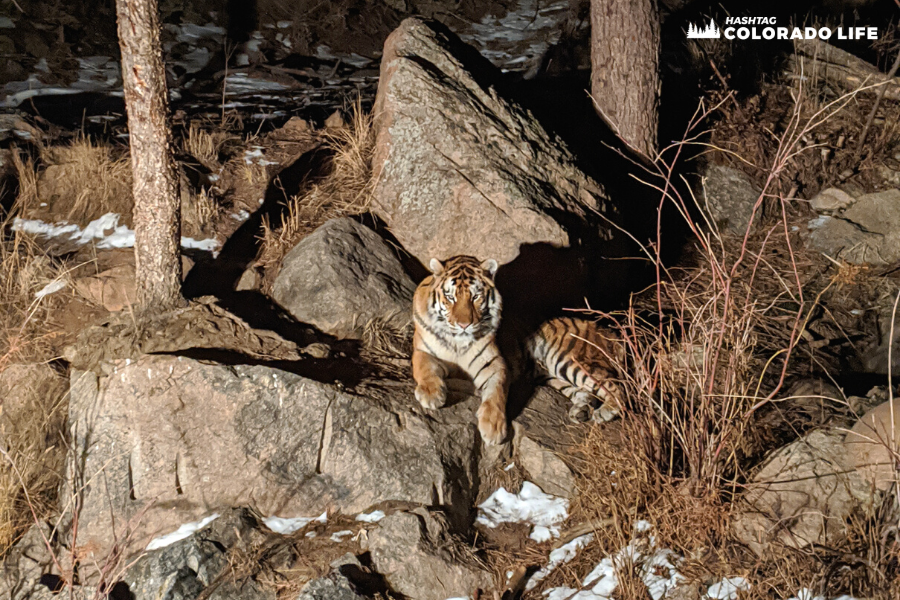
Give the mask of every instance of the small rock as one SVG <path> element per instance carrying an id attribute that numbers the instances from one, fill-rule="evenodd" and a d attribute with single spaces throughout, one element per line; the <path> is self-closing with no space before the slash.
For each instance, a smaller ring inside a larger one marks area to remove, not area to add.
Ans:
<path id="1" fill-rule="evenodd" d="M 810 206 L 817 212 L 830 211 L 839 211 L 851 205 L 855 202 L 855 198 L 849 194 L 837 188 L 828 188 L 818 193 L 810 202 Z"/>
<path id="2" fill-rule="evenodd" d="M 575 479 L 569 468 L 555 453 L 529 438 L 524 432 L 524 428 L 516 422 L 515 426 L 516 433 L 514 438 L 519 465 L 527 471 L 529 480 L 534 482 L 546 493 L 570 499 L 575 495 Z"/>
<path id="3" fill-rule="evenodd" d="M 900 473 L 897 468 L 897 452 L 900 447 L 900 397 L 891 401 L 885 402 L 866 413 L 852 428 L 848 433 L 844 442 L 847 455 L 847 466 L 856 470 L 879 490 L 887 490 L 900 479 Z"/>
<path id="4" fill-rule="evenodd" d="M 350 553 L 330 564 L 335 570 L 326 576 L 314 579 L 305 584 L 296 600 L 365 600 L 365 596 L 358 594 L 355 587 L 342 572 L 348 568 L 362 571 L 362 566 L 358 559 Z"/>
<path id="5" fill-rule="evenodd" d="M 445 526 L 423 508 L 413 513 L 398 512 L 384 519 L 379 523 L 380 527 L 369 532 L 369 548 L 375 570 L 383 576 L 392 590 L 411 600 L 444 600 L 448 598 L 471 597 L 477 590 L 488 591 L 492 585 L 492 577 L 471 557 L 467 546 L 458 542 L 447 534 Z M 470 557 L 466 564 L 460 563 L 457 558 Z"/>
<path id="6" fill-rule="evenodd" d="M 839 430 L 816 430 L 775 452 L 747 486 L 747 491 L 739 503 L 741 512 L 734 521 L 733 528 L 738 538 L 761 557 L 770 543 L 776 540 L 790 547 L 801 548 L 814 543 L 828 544 L 845 531 L 846 519 L 851 515 L 868 509 L 875 502 L 869 485 L 856 471 L 847 472 L 844 465 L 844 433 Z"/>
<path id="7" fill-rule="evenodd" d="M 285 256 L 272 288 L 272 297 L 298 320 L 315 326 L 325 333 L 347 338 L 360 338 L 364 325 L 375 319 L 381 319 L 402 328 L 410 322 L 412 297 L 416 287 L 391 248 L 383 239 L 370 229 L 349 218 L 339 218 L 327 222 L 301 241 Z"/>
<path id="8" fill-rule="evenodd" d="M 338 129 L 346 127 L 346 125 L 343 119 L 340 111 L 335 111 L 325 120 L 324 125 L 326 129 Z"/>
<path id="9" fill-rule="evenodd" d="M 750 222 L 754 207 L 760 196 L 760 190 L 756 188 L 745 173 L 736 169 L 721 165 L 713 165 L 708 168 L 703 176 L 703 200 L 713 221 L 719 224 L 724 224 L 730 231 L 740 234 L 745 232 Z"/>

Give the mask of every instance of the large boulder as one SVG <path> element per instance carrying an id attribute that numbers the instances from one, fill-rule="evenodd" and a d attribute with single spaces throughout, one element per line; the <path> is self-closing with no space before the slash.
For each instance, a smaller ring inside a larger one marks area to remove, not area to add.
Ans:
<path id="1" fill-rule="evenodd" d="M 72 442 L 63 507 L 74 492 L 81 497 L 77 543 L 99 560 L 112 547 L 113 537 L 130 542 L 130 549 L 144 548 L 150 539 L 227 507 L 250 506 L 264 516 L 314 517 L 326 510 L 354 514 L 377 502 L 392 500 L 445 505 L 466 515 L 476 492 L 473 453 L 480 442 L 475 424 L 476 398 L 471 397 L 428 418 L 415 411 L 409 386 L 380 382 L 376 389 L 358 385 L 354 392 L 265 366 L 222 365 L 173 356 L 145 356 L 133 361 L 118 361 L 108 366 L 106 377 L 85 371 L 72 372 L 69 422 Z"/>
<path id="2" fill-rule="evenodd" d="M 774 540 L 797 549 L 814 543 L 827 544 L 845 533 L 846 519 L 854 513 L 871 507 L 874 501 L 870 486 L 858 473 L 846 470 L 844 464 L 844 432 L 839 430 L 816 430 L 775 452 L 750 482 L 739 506 L 741 513 L 734 521 L 734 530 L 740 540 L 761 556 Z"/>
<path id="3" fill-rule="evenodd" d="M 821 216 L 810 221 L 808 225 L 809 231 L 808 239 L 811 247 L 835 257 L 839 256 L 850 263 L 884 265 L 900 260 L 900 190 L 892 189 L 861 196 L 841 214 L 833 216 Z"/>
<path id="4" fill-rule="evenodd" d="M 423 509 L 418 509 L 414 513 L 398 512 L 379 522 L 380 527 L 369 532 L 369 548 L 374 569 L 383 576 L 392 590 L 411 600 L 445 600 L 449 598 L 459 598 L 478 597 L 477 590 L 486 591 L 493 587 L 492 577 L 471 555 L 466 545 L 460 543 L 448 535 L 444 523 Z"/>
<path id="5" fill-rule="evenodd" d="M 327 222 L 297 244 L 284 258 L 272 290 L 272 297 L 298 320 L 315 326 L 322 331 L 340 337 L 360 337 L 363 327 L 369 322 L 378 319 L 400 327 L 410 322 L 412 297 L 416 286 L 404 269 L 394 252 L 383 239 L 370 229 L 349 218 L 339 218 Z"/>
<path id="6" fill-rule="evenodd" d="M 493 85 L 499 78 L 499 71 L 439 23 L 411 17 L 402 22 L 385 43 L 375 107 L 376 146 L 373 160 L 375 210 L 383 217 L 401 244 L 426 265 L 430 259 L 466 254 L 508 262 L 517 256 L 521 244 L 547 242 L 557 246 L 569 246 L 574 230 L 584 227 L 591 211 L 612 212 L 602 187 L 577 168 L 574 157 L 559 140 L 549 135 L 530 114 L 503 98 Z M 611 238 L 611 228 L 604 223 L 591 229 L 593 236 Z"/>
<path id="7" fill-rule="evenodd" d="M 900 473 L 897 468 L 897 457 L 900 450 L 900 399 L 894 399 L 883 403 L 869 411 L 857 422 L 847 434 L 845 441 L 847 467 L 856 470 L 870 483 L 879 490 L 888 490 L 895 482 L 900 481 Z"/>

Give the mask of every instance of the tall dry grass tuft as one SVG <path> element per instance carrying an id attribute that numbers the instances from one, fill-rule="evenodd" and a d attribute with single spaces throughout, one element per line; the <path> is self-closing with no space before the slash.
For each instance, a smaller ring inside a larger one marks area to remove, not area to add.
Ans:
<path id="1" fill-rule="evenodd" d="M 267 273 L 277 272 L 281 259 L 301 239 L 327 220 L 337 217 L 365 213 L 370 207 L 373 186 L 371 162 L 374 150 L 375 136 L 371 115 L 365 112 L 358 101 L 354 106 L 350 123 L 347 127 L 325 130 L 323 134 L 327 147 L 333 151 L 331 172 L 324 179 L 288 200 L 286 211 L 279 224 L 264 223 L 263 240 L 259 261 Z"/>
<path id="2" fill-rule="evenodd" d="M 35 513 L 41 519 L 53 514 L 64 452 L 63 432 L 66 418 L 65 378 L 44 364 L 55 357 L 61 330 L 56 321 L 68 293 L 65 289 L 42 297 L 37 294 L 49 284 L 66 279 L 65 266 L 52 260 L 38 249 L 29 237 L 13 233 L 0 240 L 0 384 L 5 390 L 0 395 L 0 427 L 2 431 L 4 456 L 0 458 L 0 556 L 4 553 L 34 521 Z M 35 388 L 30 373 L 37 369 L 44 372 Z M 15 216 L 15 211 L 0 225 L 0 230 L 8 232 L 9 220 Z M 29 181 L 22 184 L 28 194 Z"/>
<path id="3" fill-rule="evenodd" d="M 110 212 L 118 213 L 124 221 L 130 223 L 133 206 L 131 166 L 126 149 L 92 141 L 86 137 L 79 137 L 66 146 L 45 147 L 40 154 L 44 167 L 37 179 L 37 199 L 47 204 L 49 212 L 54 215 L 65 215 L 68 220 L 83 224 Z M 36 207 L 21 203 L 22 213 L 28 213 Z"/>

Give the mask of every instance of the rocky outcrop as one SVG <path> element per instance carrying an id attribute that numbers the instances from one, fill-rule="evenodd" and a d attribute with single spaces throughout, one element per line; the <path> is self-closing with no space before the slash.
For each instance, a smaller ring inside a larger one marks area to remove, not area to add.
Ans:
<path id="1" fill-rule="evenodd" d="M 808 239 L 810 246 L 833 257 L 839 257 L 851 263 L 883 265 L 900 260 L 900 190 L 887 190 L 861 196 L 844 211 L 833 216 L 821 216 L 810 221 Z"/>
<path id="2" fill-rule="evenodd" d="M 127 532 L 133 548 L 143 548 L 149 540 L 225 507 L 249 506 L 266 516 L 313 517 L 328 509 L 353 514 L 381 501 L 398 500 L 430 505 L 445 505 L 467 514 L 475 481 L 473 453 L 479 441 L 475 421 L 476 400 L 473 396 L 428 418 L 408 410 L 413 401 L 408 386 L 383 383 L 376 389 L 357 389 L 354 395 L 337 387 L 264 366 L 227 366 L 171 356 L 146 356 L 137 360 L 113 362 L 106 377 L 79 370 L 72 373 L 70 411 L 72 449 L 63 504 L 74 492 L 81 497 L 77 545 L 92 549 L 97 559 L 110 549 L 114 535 L 121 537 Z"/>
<path id="3" fill-rule="evenodd" d="M 799 548 L 815 543 L 828 543 L 844 532 L 846 517 L 872 506 L 873 500 L 870 486 L 857 472 L 845 470 L 844 461 L 844 433 L 839 430 L 817 430 L 776 451 L 747 486 L 747 491 L 739 505 L 742 514 L 735 518 L 733 528 L 739 539 L 761 556 L 771 542 L 776 540 L 788 546 Z"/>
<path id="4" fill-rule="evenodd" d="M 477 597 L 477 590 L 486 591 L 492 587 L 492 578 L 470 555 L 466 546 L 454 540 L 448 535 L 444 523 L 423 509 L 419 509 L 412 513 L 397 512 L 381 521 L 379 528 L 369 533 L 369 547 L 374 567 L 385 579 L 392 590 L 411 600 L 444 600 L 448 598 Z"/>
<path id="5" fill-rule="evenodd" d="M 349 218 L 339 218 L 327 222 L 297 244 L 284 258 L 272 290 L 272 297 L 298 320 L 315 326 L 322 331 L 343 338 L 359 338 L 364 326 L 371 321 L 377 319 L 402 327 L 410 322 L 412 296 L 416 286 L 405 271 L 392 248 L 372 230 Z"/>
<path id="6" fill-rule="evenodd" d="M 571 243 L 573 231 L 586 228 L 591 211 L 613 213 L 602 188 L 577 168 L 574 157 L 559 140 L 551 137 L 531 115 L 502 97 L 494 85 L 498 75 L 497 70 L 440 24 L 410 17 L 386 40 L 375 107 L 376 146 L 373 162 L 375 180 L 374 207 L 403 246 L 423 263 L 461 253 L 506 263 L 516 257 L 522 244 L 544 242 L 564 247 Z M 611 228 L 598 218 L 591 237 L 611 237 Z"/>

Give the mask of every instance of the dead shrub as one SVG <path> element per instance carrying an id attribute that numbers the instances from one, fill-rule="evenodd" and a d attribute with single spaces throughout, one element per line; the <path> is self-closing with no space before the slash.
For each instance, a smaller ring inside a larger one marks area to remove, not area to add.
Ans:
<path id="1" fill-rule="evenodd" d="M 354 107 L 350 124 L 346 127 L 325 130 L 322 134 L 328 148 L 333 151 L 331 171 L 324 179 L 288 200 L 286 210 L 279 224 L 263 223 L 263 242 L 258 261 L 263 267 L 267 275 L 267 286 L 271 285 L 271 275 L 277 272 L 283 256 L 303 238 L 327 220 L 339 217 L 364 213 L 369 209 L 372 193 L 372 182 L 371 162 L 374 149 L 374 132 L 371 115 L 364 112 L 358 101 Z"/>
<path id="2" fill-rule="evenodd" d="M 133 206 L 131 165 L 125 149 L 93 141 L 86 137 L 79 137 L 66 146 L 45 147 L 40 153 L 44 166 L 37 179 L 37 201 L 47 204 L 46 212 L 83 225 L 109 212 L 120 214 L 123 222 L 131 224 Z M 40 207 L 20 202 L 23 213 L 27 214 Z"/>

